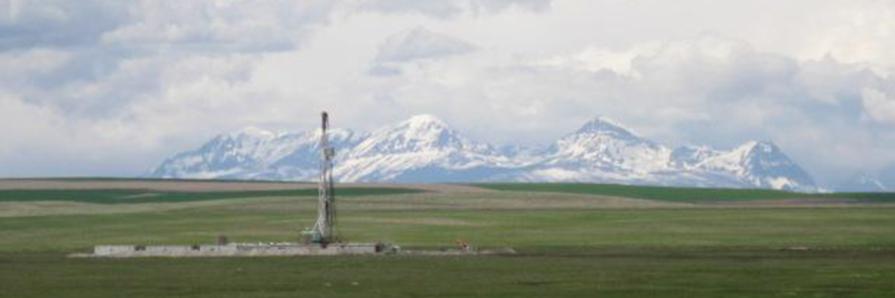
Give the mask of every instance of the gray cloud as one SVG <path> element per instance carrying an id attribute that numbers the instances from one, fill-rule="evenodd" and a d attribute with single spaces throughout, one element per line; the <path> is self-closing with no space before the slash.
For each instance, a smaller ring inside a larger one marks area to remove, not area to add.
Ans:
<path id="1" fill-rule="evenodd" d="M 0 60 L 18 60 L 22 70 L 0 84 L 2 88 L 21 97 L 24 102 L 54 107 L 68 117 L 111 117 L 126 110 L 133 102 L 163 96 L 173 69 L 202 76 L 207 69 L 181 69 L 194 61 L 246 61 L 246 54 L 289 51 L 301 45 L 309 36 L 314 27 L 326 24 L 337 3 L 325 0 L 252 2 L 248 1 L 219 2 L 207 1 L 137 1 L 129 2 L 107 1 L 50 1 L 30 2 L 9 0 L 4 6 L 9 7 L 9 13 L 0 16 Z M 48 65 L 41 71 L 31 71 L 27 65 Z M 48 52 L 65 58 L 48 61 Z M 231 78 L 246 78 L 235 69 L 236 74 L 225 74 Z"/>
<path id="2" fill-rule="evenodd" d="M 305 39 L 310 26 L 326 23 L 338 2 L 322 0 L 292 1 L 229 1 L 225 2 L 203 1 L 104 1 L 100 0 L 72 1 L 32 1 L 4 0 L 0 6 L 6 9 L 6 13 L 0 14 L 0 50 L 37 47 L 108 46 L 128 47 L 134 50 L 158 50 L 151 47 L 164 45 L 170 50 L 178 50 L 180 45 L 188 51 L 204 50 L 218 52 L 286 50 Z"/>
<path id="3" fill-rule="evenodd" d="M 473 45 L 462 40 L 443 34 L 432 32 L 422 27 L 417 27 L 388 37 L 379 47 L 376 56 L 373 61 L 370 73 L 374 75 L 384 76 L 400 74 L 401 64 L 409 62 L 447 57 L 470 53 L 477 48 Z"/>
<path id="4" fill-rule="evenodd" d="M 144 1 L 132 8 L 136 13 L 128 24 L 103 33 L 102 40 L 104 44 L 143 48 L 164 45 L 169 47 L 173 45 L 181 46 L 188 51 L 203 50 L 217 52 L 250 51 L 278 51 L 290 49 L 305 39 L 311 26 L 327 22 L 336 2 L 320 0 L 308 1 L 266 1 L 262 2 L 246 1 L 222 2 L 176 1 Z"/>
<path id="5" fill-rule="evenodd" d="M 77 1 L 29 1 L 5 0 L 0 2 L 0 8 L 4 8 L 5 13 L 0 13 L 0 50 L 9 50 L 36 47 L 69 47 L 95 44 L 103 33 L 116 27 L 128 21 L 128 8 L 125 2 Z"/>

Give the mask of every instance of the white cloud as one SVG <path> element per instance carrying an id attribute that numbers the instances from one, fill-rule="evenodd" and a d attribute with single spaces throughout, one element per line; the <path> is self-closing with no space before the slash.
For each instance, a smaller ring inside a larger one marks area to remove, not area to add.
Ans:
<path id="1" fill-rule="evenodd" d="M 873 120 L 886 123 L 895 124 L 895 95 L 891 94 L 887 94 L 882 91 L 870 88 L 866 88 L 861 91 L 863 105 L 867 113 Z"/>
<path id="2" fill-rule="evenodd" d="M 418 13 L 431 16 L 443 18 L 453 17 L 465 13 L 479 14 L 484 13 L 497 13 L 513 7 L 533 11 L 542 11 L 550 7 L 552 0 L 452 0 L 430 1 L 406 0 L 359 0 L 354 2 L 360 9 L 385 13 Z"/>
<path id="3" fill-rule="evenodd" d="M 143 141 L 160 136 L 143 136 L 146 132 L 138 129 L 127 120 L 101 120 L 73 119 L 50 107 L 31 104 L 25 102 L 19 98 L 6 94 L 0 94 L 0 117 L 5 125 L 0 125 L 0 133 L 4 140 L 0 148 L 0 176 L 51 176 L 89 175 L 93 173 L 103 173 L 107 175 L 133 175 L 133 171 L 147 165 L 140 159 L 153 156 L 153 147 Z"/>
<path id="4" fill-rule="evenodd" d="M 895 55 L 891 55 L 895 47 L 895 2 L 889 1 L 857 1 L 835 9 L 824 15 L 816 17 L 823 19 L 822 24 L 818 24 L 822 30 L 809 31 L 799 39 L 806 39 L 805 53 L 816 57 L 827 55 L 846 63 L 860 63 L 884 75 L 889 73 L 888 68 L 881 65 L 895 66 Z"/>
<path id="5" fill-rule="evenodd" d="M 368 129 L 418 113 L 435 113 L 473 137 L 498 142 L 544 143 L 572 130 L 598 113 L 620 120 L 646 135 L 670 143 L 709 143 L 725 147 L 750 139 L 773 139 L 821 179 L 895 161 L 892 105 L 895 82 L 889 73 L 895 66 L 891 1 L 818 2 L 814 0 L 717 2 L 696 1 L 534 0 L 458 0 L 436 1 L 370 0 L 320 1 L 134 1 L 47 1 L 39 2 L 0 0 L 0 42 L 0 115 L 6 138 L 0 148 L 0 175 L 79 173 L 86 175 L 138 174 L 165 156 L 201 142 L 213 134 L 251 124 L 293 130 L 311 126 L 318 110 L 331 109 L 337 125 Z"/>
<path id="6" fill-rule="evenodd" d="M 635 71 L 632 66 L 634 58 L 656 52 L 659 44 L 650 44 L 641 46 L 625 51 L 614 51 L 610 49 L 590 46 L 581 51 L 567 55 L 560 55 L 536 62 L 531 65 L 536 66 L 548 66 L 594 72 L 605 70 L 626 76 L 633 77 L 640 77 L 641 74 Z"/>
<path id="7" fill-rule="evenodd" d="M 7 86 L 4 88 L 12 88 L 11 84 L 21 84 L 35 76 L 48 74 L 58 69 L 62 65 L 70 60 L 72 56 L 69 52 L 49 49 L 31 49 L 18 51 L 0 52 L 0 69 L 9 71 L 0 72 L 0 86 Z"/>

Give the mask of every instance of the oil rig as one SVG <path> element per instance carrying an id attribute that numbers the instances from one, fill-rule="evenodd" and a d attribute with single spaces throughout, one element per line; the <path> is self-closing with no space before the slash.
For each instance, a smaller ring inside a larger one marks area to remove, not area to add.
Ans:
<path id="1" fill-rule="evenodd" d="M 321 155 L 320 172 L 318 183 L 318 214 L 316 222 L 312 228 L 301 233 L 306 237 L 306 242 L 315 243 L 319 244 L 324 247 L 336 240 L 334 232 L 335 220 L 335 193 L 334 184 L 332 176 L 333 160 L 335 154 L 335 150 L 329 143 L 327 131 L 329 125 L 328 112 L 321 112 L 321 129 L 319 145 Z"/>
<path id="2" fill-rule="evenodd" d="M 329 125 L 328 113 L 324 111 L 321 115 L 321 130 L 319 147 L 321 160 L 320 165 L 320 174 L 318 184 L 318 197 L 317 218 L 313 227 L 306 229 L 301 233 L 304 239 L 303 243 L 288 242 L 270 243 L 227 243 L 225 236 L 215 244 L 171 245 L 96 245 L 92 254 L 76 254 L 72 256 L 99 257 L 182 257 L 233 256 L 261 256 L 330 255 L 368 255 L 397 253 L 400 248 L 393 245 L 381 243 L 343 243 L 335 235 L 335 221 L 336 217 L 334 181 L 332 176 L 333 162 L 335 151 L 329 142 L 327 132 Z"/>

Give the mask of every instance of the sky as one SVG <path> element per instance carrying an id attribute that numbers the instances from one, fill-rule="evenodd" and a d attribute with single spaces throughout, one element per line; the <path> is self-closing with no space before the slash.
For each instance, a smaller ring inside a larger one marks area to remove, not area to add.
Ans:
<path id="1" fill-rule="evenodd" d="M 217 134 L 251 126 L 284 131 L 300 131 L 314 128 L 320 110 L 330 110 L 334 126 L 368 131 L 422 113 L 434 114 L 471 139 L 497 144 L 546 145 L 598 115 L 614 119 L 643 136 L 669 146 L 704 145 L 727 149 L 750 140 L 772 140 L 822 184 L 834 184 L 859 172 L 873 172 L 895 165 L 895 1 L 848 0 L 728 1 L 700 0 L 477 0 L 130 1 L 36 1 L 0 0 L 0 177 L 69 176 L 134 176 L 144 174 L 167 156 L 198 146 Z"/>

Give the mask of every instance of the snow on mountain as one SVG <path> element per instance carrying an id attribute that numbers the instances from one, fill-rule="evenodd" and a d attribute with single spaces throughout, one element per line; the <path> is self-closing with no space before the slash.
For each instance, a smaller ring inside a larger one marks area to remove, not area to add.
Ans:
<path id="1" fill-rule="evenodd" d="M 707 146 L 681 146 L 673 150 L 670 157 L 671 166 L 674 167 L 684 169 L 692 169 L 702 162 L 706 160 L 717 156 L 723 154 L 723 152 L 714 149 Z"/>
<path id="2" fill-rule="evenodd" d="M 197 149 L 178 154 L 166 160 L 149 175 L 153 177 L 166 178 L 204 178 L 261 179 L 304 180 L 314 179 L 318 169 L 319 151 L 318 153 L 319 130 L 301 133 L 276 133 L 253 127 L 249 127 L 232 133 L 219 135 Z M 364 137 L 348 130 L 336 129 L 329 133 L 331 143 L 337 148 L 351 148 Z"/>
<path id="3" fill-rule="evenodd" d="M 442 120 L 430 115 L 418 115 L 398 124 L 377 130 L 346 154 L 346 160 L 334 168 L 334 175 L 345 181 L 390 181 L 413 182 L 446 182 L 478 180 L 490 175 L 491 169 L 510 164 L 510 160 L 497 154 L 496 150 L 490 145 L 472 142 L 450 128 Z"/>
<path id="4" fill-rule="evenodd" d="M 808 191 L 816 190 L 813 179 L 772 143 L 751 141 L 730 151 L 717 150 L 706 146 L 686 146 L 672 150 L 643 138 L 613 121 L 602 116 L 588 122 L 575 132 L 560 139 L 551 148 L 551 153 L 541 162 L 525 169 L 517 175 L 518 180 L 529 181 L 560 181 L 708 187 L 748 187 Z"/>
<path id="5" fill-rule="evenodd" d="M 730 151 L 721 153 L 715 152 L 703 152 L 705 158 L 692 167 L 690 171 L 701 171 L 709 173 L 718 173 L 725 174 L 748 186 L 763 188 L 805 191 L 814 191 L 816 187 L 812 177 L 784 154 L 781 149 L 772 143 L 768 142 L 750 141 Z"/>
<path id="6" fill-rule="evenodd" d="M 488 144 L 471 141 L 452 129 L 443 121 L 431 115 L 419 115 L 402 122 L 376 130 L 369 134 L 357 134 L 347 130 L 333 130 L 330 138 L 337 150 L 334 176 L 341 181 L 440 182 L 502 181 L 562 181 L 712 187 L 744 187 L 812 191 L 816 189 L 812 178 L 771 142 L 749 142 L 728 151 L 701 146 L 685 146 L 673 150 L 644 138 L 608 118 L 598 117 L 586 123 L 576 131 L 563 137 L 545 149 L 505 146 L 498 149 Z M 166 160 L 150 176 L 168 178 L 213 178 L 315 180 L 319 158 L 317 144 L 320 131 L 300 133 L 275 133 L 254 128 L 249 128 L 234 133 L 221 135 L 195 150 L 184 152 Z"/>
<path id="7" fill-rule="evenodd" d="M 527 146 L 511 144 L 507 144 L 496 148 L 498 154 L 506 157 L 514 161 L 519 165 L 530 164 L 542 160 L 548 151 L 548 148 L 535 146 Z"/>
<path id="8" fill-rule="evenodd" d="M 621 183 L 646 183 L 651 173 L 666 169 L 670 150 L 662 146 L 640 137 L 617 123 L 605 117 L 599 117 L 586 123 L 576 131 L 556 141 L 549 149 L 542 161 L 528 167 L 518 174 L 518 179 L 525 181 L 555 181 Z"/>
<path id="9" fill-rule="evenodd" d="M 588 122 L 575 132 L 560 139 L 552 147 L 553 151 L 546 164 L 557 165 L 586 165 L 587 168 L 635 173 L 645 173 L 665 169 L 670 152 L 667 148 L 640 137 L 629 130 L 604 117 L 599 117 Z"/>

